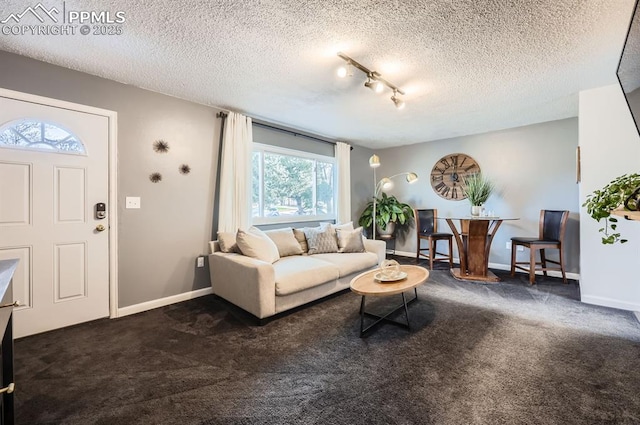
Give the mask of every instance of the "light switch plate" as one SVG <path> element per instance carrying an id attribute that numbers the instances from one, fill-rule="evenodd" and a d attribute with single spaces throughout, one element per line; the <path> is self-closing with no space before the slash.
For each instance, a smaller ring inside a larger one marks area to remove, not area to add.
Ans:
<path id="1" fill-rule="evenodd" d="M 126 197 L 125 202 L 125 208 L 128 209 L 137 209 L 141 208 L 141 201 L 140 197 Z"/>

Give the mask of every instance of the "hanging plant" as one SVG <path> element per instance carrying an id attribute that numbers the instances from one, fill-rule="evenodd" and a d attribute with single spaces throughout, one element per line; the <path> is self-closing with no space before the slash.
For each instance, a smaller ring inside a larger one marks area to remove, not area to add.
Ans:
<path id="1" fill-rule="evenodd" d="M 162 180 L 162 176 L 160 173 L 156 172 L 150 174 L 149 178 L 152 183 L 157 183 L 161 181 Z"/>
<path id="2" fill-rule="evenodd" d="M 158 153 L 167 153 L 169 150 L 169 143 L 161 139 L 154 142 L 153 147 L 154 151 Z"/>
<path id="3" fill-rule="evenodd" d="M 626 243 L 628 239 L 623 239 L 617 229 L 618 218 L 611 217 L 611 211 L 621 208 L 628 210 L 637 211 L 639 207 L 637 197 L 633 197 L 640 187 L 640 174 L 635 173 L 633 174 L 619 176 L 601 189 L 595 191 L 588 195 L 585 202 L 582 206 L 587 208 L 587 212 L 592 218 L 598 222 L 604 219 L 605 223 L 604 227 L 600 228 L 599 232 L 603 233 L 602 244 Z"/>

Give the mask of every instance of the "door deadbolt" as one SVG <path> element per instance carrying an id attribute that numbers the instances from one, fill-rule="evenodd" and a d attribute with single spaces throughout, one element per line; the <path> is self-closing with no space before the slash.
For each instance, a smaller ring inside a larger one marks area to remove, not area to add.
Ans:
<path id="1" fill-rule="evenodd" d="M 106 204 L 104 203 L 97 203 L 95 206 L 95 218 L 98 219 L 105 219 L 106 217 Z"/>

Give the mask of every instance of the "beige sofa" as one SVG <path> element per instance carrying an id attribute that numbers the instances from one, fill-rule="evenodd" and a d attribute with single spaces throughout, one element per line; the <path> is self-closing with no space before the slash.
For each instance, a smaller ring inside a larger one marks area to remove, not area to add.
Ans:
<path id="1" fill-rule="evenodd" d="M 364 240 L 365 252 L 308 254 L 284 256 L 272 264 L 237 253 L 220 251 L 220 245 L 217 240 L 210 243 L 209 266 L 213 293 L 256 316 L 261 320 L 348 288 L 351 279 L 359 273 L 377 267 L 385 258 L 385 242 L 376 240 Z"/>

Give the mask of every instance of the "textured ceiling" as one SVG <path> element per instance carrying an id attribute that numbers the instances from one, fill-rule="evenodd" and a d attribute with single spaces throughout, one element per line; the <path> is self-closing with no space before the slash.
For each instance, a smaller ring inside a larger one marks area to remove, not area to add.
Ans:
<path id="1" fill-rule="evenodd" d="M 410 144 L 577 116 L 578 91 L 616 82 L 615 72 L 635 0 L 512 0 L 332 1 L 286 0 L 180 1 L 65 0 L 65 11 L 123 11 L 126 17 L 122 35 L 29 36 L 0 35 L 0 49 L 181 98 L 248 114 L 252 117 L 373 148 Z M 335 54 L 340 50 L 405 90 L 406 109 L 396 110 L 387 91 L 379 96 L 363 87 L 364 75 L 356 71 L 352 78 L 338 79 L 334 71 L 342 62 Z M 6 0 L 0 4 L 0 21 L 38 2 Z M 63 1 L 42 0 L 44 7 L 62 9 Z M 25 15 L 19 24 L 39 24 L 33 16 Z"/>

